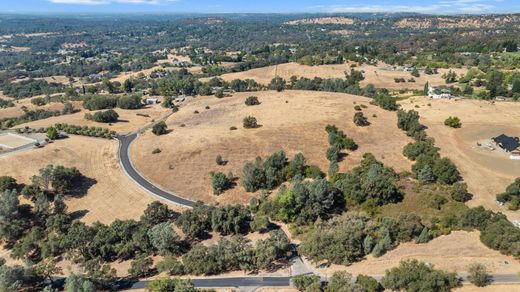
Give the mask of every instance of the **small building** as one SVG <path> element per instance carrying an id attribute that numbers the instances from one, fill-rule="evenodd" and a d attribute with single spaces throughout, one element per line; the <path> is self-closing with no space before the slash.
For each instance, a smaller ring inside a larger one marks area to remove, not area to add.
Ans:
<path id="1" fill-rule="evenodd" d="M 504 134 L 499 135 L 499 136 L 492 138 L 492 140 L 496 145 L 498 147 L 507 152 L 519 151 L 520 144 L 520 140 L 518 137 L 514 137 L 508 136 Z"/>
<path id="2" fill-rule="evenodd" d="M 157 104 L 159 102 L 157 98 L 146 98 L 144 101 L 145 104 L 150 105 Z"/>
<path id="3" fill-rule="evenodd" d="M 494 99 L 497 101 L 512 101 L 513 99 L 512 97 L 498 96 Z"/>
<path id="4" fill-rule="evenodd" d="M 438 87 L 431 87 L 431 85 L 428 89 L 428 96 L 433 99 L 441 99 L 445 98 L 449 99 L 452 97 L 451 92 L 447 89 L 442 89 Z"/>

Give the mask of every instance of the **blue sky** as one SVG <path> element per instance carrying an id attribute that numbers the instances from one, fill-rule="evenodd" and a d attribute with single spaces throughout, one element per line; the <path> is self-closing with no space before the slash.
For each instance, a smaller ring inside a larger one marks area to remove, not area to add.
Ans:
<path id="1" fill-rule="evenodd" d="M 388 0 L 279 0 L 0 0 L 0 12 L 20 13 L 27 12 L 45 13 L 52 12 L 58 13 L 79 12 L 114 13 L 120 12 L 145 13 L 157 12 L 164 13 L 194 12 L 207 13 L 250 12 L 273 12 L 278 13 L 301 12 L 414 12 L 440 14 L 469 13 L 511 13 L 520 12 L 520 0 Z"/>

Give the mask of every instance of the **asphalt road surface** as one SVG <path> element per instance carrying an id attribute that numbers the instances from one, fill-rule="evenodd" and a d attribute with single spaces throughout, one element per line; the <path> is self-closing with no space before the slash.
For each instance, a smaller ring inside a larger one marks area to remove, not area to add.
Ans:
<path id="1" fill-rule="evenodd" d="M 143 188 L 150 193 L 154 195 L 162 198 L 172 203 L 186 207 L 192 207 L 194 204 L 194 202 L 180 197 L 173 194 L 165 191 L 157 187 L 144 178 L 134 167 L 130 159 L 130 146 L 137 136 L 138 134 L 134 133 L 129 135 L 116 137 L 118 138 L 120 144 L 119 147 L 119 159 L 122 166 L 127 175 L 139 185 Z"/>
<path id="2" fill-rule="evenodd" d="M 290 287 L 290 277 L 236 277 L 234 278 L 218 278 L 196 279 L 192 279 L 194 286 L 198 288 L 205 288 L 228 287 Z M 148 285 L 150 281 L 140 281 L 132 284 L 125 289 L 145 289 Z"/>

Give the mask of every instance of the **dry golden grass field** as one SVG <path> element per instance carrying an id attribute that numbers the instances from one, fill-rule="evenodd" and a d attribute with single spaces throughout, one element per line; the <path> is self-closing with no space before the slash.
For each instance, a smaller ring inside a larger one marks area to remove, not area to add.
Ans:
<path id="1" fill-rule="evenodd" d="M 427 262 L 433 264 L 436 268 L 451 272 L 466 272 L 469 266 L 474 263 L 480 263 L 486 266 L 490 273 L 501 274 L 516 274 L 520 269 L 520 262 L 511 256 L 506 256 L 497 251 L 489 249 L 479 240 L 479 232 L 453 231 L 451 234 L 438 237 L 425 244 L 404 243 L 380 257 L 375 258 L 370 254 L 365 260 L 353 264 L 347 267 L 343 266 L 333 265 L 328 268 L 317 270 L 323 274 L 332 275 L 333 271 L 344 270 L 353 274 L 384 275 L 386 270 L 399 265 L 400 261 L 414 258 L 420 261 Z"/>
<path id="2" fill-rule="evenodd" d="M 85 113 L 95 113 L 95 111 L 89 111 L 82 108 L 80 104 L 74 107 L 81 110 L 76 113 L 68 115 L 64 115 L 35 121 L 19 125 L 17 127 L 22 127 L 26 126 L 34 128 L 46 127 L 51 126 L 57 123 L 65 123 L 84 126 L 93 126 L 107 128 L 115 131 L 119 133 L 128 133 L 137 130 L 155 120 L 159 119 L 171 110 L 162 107 L 158 104 L 154 105 L 148 105 L 140 109 L 134 110 L 126 110 L 118 108 L 114 109 L 119 115 L 119 121 L 111 124 L 105 123 L 101 123 L 85 119 L 84 117 Z"/>
<path id="3" fill-rule="evenodd" d="M 194 200 L 202 200 L 209 203 L 247 203 L 253 194 L 246 193 L 240 183 L 234 188 L 219 196 L 212 195 L 210 171 L 232 172 L 240 177 L 245 162 L 254 160 L 257 154 L 263 158 L 283 148 L 289 158 L 302 151 L 308 163 L 317 165 L 326 173 L 328 166 L 325 153 L 328 147 L 327 135 L 324 129 L 327 124 L 335 124 L 360 145 L 359 149 L 349 155 L 340 164 L 340 171 L 357 166 L 364 152 L 371 152 L 384 163 L 393 167 L 398 171 L 409 169 L 411 164 L 401 153 L 401 149 L 411 140 L 400 130 L 396 127 L 396 114 L 369 104 L 369 98 L 338 93 L 303 91 L 287 91 L 283 92 L 264 91 L 253 93 L 240 93 L 221 99 L 213 97 L 199 97 L 189 102 L 167 120 L 168 127 L 173 132 L 162 136 L 156 136 L 149 131 L 137 138 L 131 148 L 132 160 L 137 169 L 152 182 L 183 197 Z M 369 106 L 362 111 L 372 124 L 367 127 L 358 127 L 353 124 L 354 107 L 357 103 Z M 242 119 L 250 115 L 256 117 L 262 126 L 256 129 L 243 129 Z M 262 105 L 248 107 L 244 103 L 245 97 L 256 94 Z M 218 153 L 228 162 L 226 166 L 217 166 L 214 159 Z M 163 151 L 158 154 L 151 154 L 156 147 Z M 238 127 L 233 131 L 229 128 L 233 126 Z"/>
<path id="4" fill-rule="evenodd" d="M 97 221 L 109 223 L 116 219 L 138 219 L 147 205 L 155 199 L 138 186 L 126 176 L 120 166 L 117 157 L 118 141 L 76 136 L 56 141 L 41 148 L 14 153 L 0 157 L 0 175 L 8 175 L 14 177 L 18 182 L 29 183 L 31 175 L 36 175 L 39 169 L 51 164 L 78 168 L 81 173 L 88 177 L 97 181 L 83 196 L 67 198 L 66 202 L 71 212 L 77 211 L 80 213 L 87 209 L 86 215 L 80 220 L 90 223 Z"/>
<path id="5" fill-rule="evenodd" d="M 286 63 L 275 66 L 271 66 L 254 69 L 242 72 L 224 74 L 220 77 L 226 81 L 230 81 L 234 79 L 253 79 L 262 84 L 266 85 L 277 75 L 283 78 L 287 81 L 293 76 L 311 78 L 317 77 L 324 78 L 345 78 L 345 71 L 350 72 L 351 64 L 326 65 L 314 66 L 301 65 L 296 63 Z M 425 83 L 428 82 L 432 85 L 445 85 L 445 82 L 441 74 L 448 72 L 448 69 L 439 69 L 439 74 L 431 75 L 421 74 L 420 77 L 415 77 L 416 82 L 396 83 L 393 78 L 404 78 L 407 80 L 412 77 L 410 73 L 402 70 L 392 70 L 390 65 L 381 63 L 376 66 L 365 64 L 352 68 L 356 70 L 362 70 L 365 78 L 361 83 L 362 87 L 372 82 L 376 87 L 386 88 L 392 90 L 397 90 L 405 88 L 412 89 L 423 89 Z M 467 69 L 451 69 L 459 75 L 465 73 Z"/>
<path id="6" fill-rule="evenodd" d="M 0 119 L 8 118 L 12 118 L 20 116 L 24 114 L 22 107 L 25 106 L 28 110 L 32 110 L 41 109 L 53 111 L 59 111 L 63 109 L 63 103 L 55 103 L 53 102 L 43 106 L 36 106 L 30 102 L 31 98 L 26 98 L 28 99 L 12 100 L 15 105 L 14 107 L 0 108 Z M 4 98 L 1 95 L 0 98 Z"/>
<path id="7" fill-rule="evenodd" d="M 495 202 L 495 195 L 504 191 L 507 186 L 520 176 L 520 160 L 510 160 L 507 154 L 497 149 L 493 151 L 486 150 L 476 145 L 477 141 L 481 141 L 502 134 L 513 136 L 520 136 L 520 103 L 500 102 L 493 103 L 475 100 L 432 100 L 423 96 L 402 101 L 403 108 L 417 110 L 420 114 L 422 123 L 428 127 L 427 132 L 429 136 L 435 138 L 436 144 L 441 150 L 441 154 L 450 158 L 456 164 L 474 196 L 468 203 L 469 207 L 481 205 L 489 209 L 505 213 L 511 221 L 520 219 L 520 212 L 514 211 L 509 211 Z M 450 116 L 458 116 L 462 122 L 462 128 L 458 129 L 449 128 L 443 124 L 444 120 Z"/>

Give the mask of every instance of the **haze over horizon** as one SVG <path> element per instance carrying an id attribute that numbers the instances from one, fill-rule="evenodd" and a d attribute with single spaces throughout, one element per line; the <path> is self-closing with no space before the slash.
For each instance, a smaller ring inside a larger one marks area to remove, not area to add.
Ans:
<path id="1" fill-rule="evenodd" d="M 317 0 L 281 1 L 267 0 L 254 2 L 235 0 L 225 0 L 221 1 L 209 0 L 35 0 L 9 1 L 0 1 L 0 11 L 7 13 L 356 13 L 395 12 L 412 12 L 428 14 L 473 14 L 496 13 L 520 13 L 520 3 L 515 0 L 436 0 L 416 1 L 410 0 L 396 1 L 370 0 L 366 1 L 358 0 L 347 1 L 333 0 Z"/>

